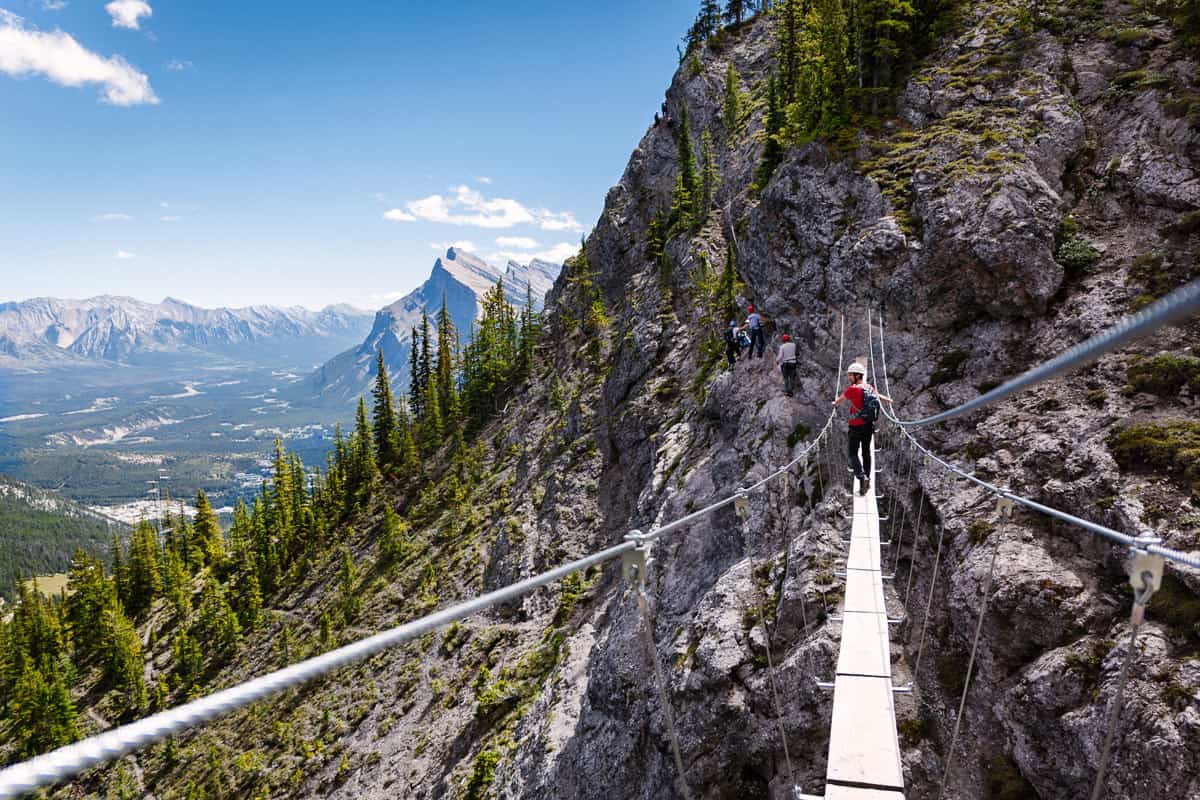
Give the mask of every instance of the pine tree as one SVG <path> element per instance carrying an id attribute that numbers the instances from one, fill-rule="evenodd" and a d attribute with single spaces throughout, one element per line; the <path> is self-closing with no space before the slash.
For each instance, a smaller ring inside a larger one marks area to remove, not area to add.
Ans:
<path id="1" fill-rule="evenodd" d="M 116 601 L 116 587 L 106 574 L 101 560 L 77 548 L 68 577 L 68 586 L 65 603 L 65 611 L 69 636 L 75 652 L 76 663 L 82 665 L 98 660 L 104 642 L 101 627 L 101 618 L 105 608 Z"/>
<path id="2" fill-rule="evenodd" d="M 227 654 L 236 648 L 241 636 L 241 626 L 237 616 L 226 599 L 223 587 L 210 575 L 204 584 L 195 632 L 198 641 L 211 651 Z"/>
<path id="3" fill-rule="evenodd" d="M 438 339 L 437 343 L 436 382 L 439 405 L 444 431 L 454 431 L 461 422 L 461 408 L 456 378 L 458 363 L 458 336 L 447 306 L 445 294 L 443 291 L 442 305 L 436 317 Z"/>
<path id="4" fill-rule="evenodd" d="M 398 461 L 401 474 L 407 478 L 413 477 L 418 473 L 420 465 L 418 451 L 413 436 L 413 425 L 406 404 L 402 401 L 399 408 L 397 425 L 398 431 Z"/>
<path id="5" fill-rule="evenodd" d="M 422 346 L 420 332 L 417 327 L 413 327 L 410 336 L 410 408 L 415 419 L 420 421 L 424 412 L 423 392 L 427 381 L 421 370 L 420 353 Z"/>
<path id="6" fill-rule="evenodd" d="M 225 555 L 224 538 L 216 515 L 203 490 L 199 490 L 196 501 L 196 514 L 194 520 L 196 535 L 205 563 L 215 567 L 223 563 Z"/>
<path id="7" fill-rule="evenodd" d="M 716 194 L 720 184 L 720 179 L 714 151 L 711 133 L 706 129 L 702 135 L 701 156 L 701 189 L 700 218 L 704 218 L 715 202 Z"/>
<path id="8" fill-rule="evenodd" d="M 15 682 L 9 704 L 8 715 L 13 733 L 20 738 L 20 755 L 33 756 L 74 741 L 79 738 L 75 707 L 59 671 L 54 669 L 43 670 L 29 663 Z"/>
<path id="9" fill-rule="evenodd" d="M 126 569 L 126 592 L 123 603 L 130 613 L 136 616 L 149 607 L 153 601 L 162 595 L 163 589 L 160 553 L 157 533 L 149 522 L 142 521 L 131 535 L 128 562 Z"/>
<path id="10" fill-rule="evenodd" d="M 781 138 L 786 120 L 781 102 L 776 76 L 773 72 L 768 78 L 768 99 L 765 123 L 763 156 L 755 175 L 755 188 L 760 191 L 765 188 L 783 156 L 783 149 Z"/>
<path id="11" fill-rule="evenodd" d="M 407 538 L 408 526 L 390 507 L 385 510 L 383 523 L 379 538 L 379 555 L 381 564 L 386 567 L 401 562 L 408 550 Z"/>
<path id="12" fill-rule="evenodd" d="M 113 688 L 117 689 L 125 699 L 128 708 L 140 708 L 146 704 L 146 689 L 143 678 L 143 662 L 141 642 L 136 629 L 119 604 L 114 601 L 103 611 L 101 622 L 105 644 L 104 674 Z"/>
<path id="13" fill-rule="evenodd" d="M 732 61 L 727 64 L 725 76 L 722 119 L 724 130 L 724 141 L 727 147 L 732 147 L 736 140 L 741 128 L 742 100 L 738 73 Z"/>
<path id="14" fill-rule="evenodd" d="M 779 7 L 782 18 L 779 27 L 779 69 L 776 84 L 776 104 L 781 109 L 796 100 L 803 59 L 802 43 L 809 0 L 783 0 Z"/>
<path id="15" fill-rule="evenodd" d="M 698 177 L 698 170 L 690 135 L 687 108 L 685 103 L 681 108 L 679 141 L 678 142 L 678 166 L 679 170 L 671 200 L 670 221 L 670 231 L 675 233 L 692 229 L 699 220 L 697 212 L 702 200 Z"/>
<path id="16" fill-rule="evenodd" d="M 740 25 L 744 17 L 750 10 L 750 4 L 749 0 L 727 0 L 723 17 L 726 23 L 736 25 Z"/>
<path id="17" fill-rule="evenodd" d="M 113 580 L 118 596 L 122 597 L 126 596 L 125 575 L 125 570 L 123 562 L 123 548 L 118 531 L 113 530 L 112 539 L 109 550 L 112 561 L 112 572 Z"/>
<path id="18" fill-rule="evenodd" d="M 203 674 L 203 666 L 204 658 L 202 650 L 196 640 L 185 630 L 180 630 L 176 635 L 172 643 L 172 655 L 175 665 L 175 676 L 184 692 L 187 693 L 196 686 Z"/>
<path id="19" fill-rule="evenodd" d="M 436 383 L 435 367 L 433 356 L 433 346 L 429 318 L 426 310 L 422 308 L 422 316 L 420 330 L 421 339 L 418 363 L 419 373 L 414 377 L 420 383 L 420 393 L 423 400 L 423 413 L 422 418 L 429 413 L 428 404 L 433 402 L 430 396 L 437 393 L 430 388 Z"/>
<path id="20" fill-rule="evenodd" d="M 373 416 L 375 449 L 380 469 L 385 474 L 393 474 L 400 464 L 399 444 L 395 404 L 382 349 L 378 349 L 377 353 L 376 376 L 373 391 L 374 401 Z"/>
<path id="21" fill-rule="evenodd" d="M 374 458 L 373 435 L 368 419 L 364 399 L 360 397 L 357 405 L 355 430 L 351 438 L 346 486 L 346 504 L 351 507 L 356 507 L 364 503 L 371 495 L 379 481 L 380 475 Z"/>
<path id="22" fill-rule="evenodd" d="M 185 619 L 191 612 L 191 577 L 178 551 L 171 549 L 166 551 L 163 570 L 163 577 L 164 595 L 173 606 L 178 618 Z"/>

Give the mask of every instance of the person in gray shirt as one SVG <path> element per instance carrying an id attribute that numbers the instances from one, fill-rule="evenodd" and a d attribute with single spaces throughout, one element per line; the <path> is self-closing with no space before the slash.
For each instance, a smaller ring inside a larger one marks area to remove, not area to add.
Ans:
<path id="1" fill-rule="evenodd" d="M 776 364 L 781 370 L 784 384 L 785 394 L 790 397 L 794 395 L 795 384 L 797 372 L 797 357 L 796 344 L 791 341 L 791 337 L 785 333 L 782 337 L 782 341 L 776 359 Z"/>

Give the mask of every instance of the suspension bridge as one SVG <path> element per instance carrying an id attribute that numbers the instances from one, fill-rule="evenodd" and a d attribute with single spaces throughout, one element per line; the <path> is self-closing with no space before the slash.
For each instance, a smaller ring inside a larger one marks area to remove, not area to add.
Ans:
<path id="1" fill-rule="evenodd" d="M 637 594 L 644 633 L 682 797 L 692 796 L 676 734 L 671 702 L 654 642 L 645 579 L 654 542 L 723 508 L 733 506 L 746 527 L 748 496 L 793 474 L 821 479 L 823 467 L 830 483 L 846 461 L 839 461 L 840 447 L 831 446 L 835 415 L 831 412 L 820 431 L 788 462 L 750 486 L 743 487 L 701 509 L 647 531 L 632 530 L 620 544 L 296 664 L 0 770 L 0 799 L 19 797 L 333 671 L 431 631 L 545 587 L 576 571 L 618 560 L 624 577 Z M 885 598 L 888 561 L 898 565 L 903 525 L 896 526 L 896 489 L 892 487 L 891 538 L 882 541 L 876 489 L 863 496 L 851 492 L 852 520 L 844 566 L 845 592 L 840 617 L 840 648 L 833 682 L 817 684 L 833 692 L 827 772 L 822 794 L 806 794 L 796 785 L 783 725 L 779 686 L 771 654 L 770 634 L 760 611 L 777 722 L 793 796 L 799 800 L 898 800 L 904 797 L 904 777 L 896 726 L 894 696 L 913 687 L 895 685 L 891 667 L 890 619 Z M 1162 327 L 1177 323 L 1200 310 L 1200 281 L 1195 281 L 1055 358 L 959 406 L 922 419 L 903 420 L 884 406 L 883 437 L 890 437 L 890 451 L 906 447 L 910 479 L 917 460 L 931 464 L 997 498 L 1000 513 L 1009 514 L 1016 505 L 1079 528 L 1127 549 L 1131 555 L 1130 582 L 1134 592 L 1129 641 L 1115 698 L 1108 709 L 1105 742 L 1091 797 L 1096 800 L 1102 795 L 1124 689 L 1146 605 L 1161 581 L 1165 561 L 1200 570 L 1200 554 L 1174 551 L 1152 536 L 1132 536 L 1030 500 L 986 481 L 937 456 L 917 440 L 912 430 L 962 416 L 1074 369 Z M 950 776 L 983 623 L 987 613 L 1000 538 L 996 536 L 949 748 L 946 752 L 939 797 L 943 796 Z M 886 395 L 890 393 L 882 319 L 876 327 L 868 311 L 871 383 L 881 378 Z M 919 673 L 942 546 L 940 533 L 917 651 L 915 675 Z M 904 606 L 909 609 L 924 502 L 919 507 Z M 842 319 L 836 381 L 843 363 L 846 321 Z M 879 330 L 880 375 L 875 372 L 875 329 Z M 876 487 L 877 465 L 873 464 L 871 486 Z M 902 469 L 890 473 L 897 482 Z"/>

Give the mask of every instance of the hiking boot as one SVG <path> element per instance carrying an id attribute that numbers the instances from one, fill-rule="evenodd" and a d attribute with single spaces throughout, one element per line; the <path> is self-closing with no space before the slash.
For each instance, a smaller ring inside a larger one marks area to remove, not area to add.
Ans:
<path id="1" fill-rule="evenodd" d="M 865 496 L 870 488 L 870 480 L 867 478 L 862 478 L 860 486 L 860 495 Z"/>

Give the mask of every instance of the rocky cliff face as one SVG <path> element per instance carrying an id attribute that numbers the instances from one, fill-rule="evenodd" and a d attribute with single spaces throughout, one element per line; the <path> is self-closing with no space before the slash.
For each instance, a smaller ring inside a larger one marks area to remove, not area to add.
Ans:
<path id="1" fill-rule="evenodd" d="M 791 150 L 760 194 L 749 188 L 760 154 L 761 106 L 718 160 L 722 181 L 713 211 L 697 235 L 668 242 L 669 273 L 647 256 L 649 227 L 675 185 L 676 128 L 653 126 L 638 145 L 591 238 L 549 295 L 544 368 L 480 439 L 485 466 L 463 486 L 469 514 L 441 510 L 437 493 L 405 501 L 419 558 L 363 580 L 364 612 L 347 640 L 618 542 L 627 531 L 678 517 L 755 480 L 790 458 L 822 422 L 845 363 L 838 363 L 839 320 L 845 317 L 845 356 L 883 363 L 868 308 L 887 332 L 888 388 L 902 417 L 914 418 L 958 403 L 1095 332 L 1195 273 L 1197 132 L 1187 111 L 1197 71 L 1161 20 L 1115 3 L 1038 9 L 989 2 L 969 8 L 960 28 L 906 82 L 896 117 L 843 152 L 815 143 Z M 650 658 L 662 664 L 692 797 L 790 797 L 790 782 L 821 793 L 831 700 L 812 680 L 830 676 L 837 656 L 840 535 L 850 527 L 840 426 L 817 464 L 752 499 L 747 526 L 725 509 L 657 542 L 648 584 L 654 653 L 646 652 L 637 605 L 612 566 L 530 596 L 184 738 L 185 761 L 147 756 L 146 781 L 163 794 L 206 779 L 248 793 L 266 784 L 273 796 L 659 798 L 680 796 Z M 1130 601 L 1119 552 L 1085 533 L 1024 512 L 1001 520 L 991 501 L 884 435 L 879 485 L 895 544 L 896 577 L 888 606 L 908 620 L 894 632 L 894 677 L 915 683 L 915 695 L 898 701 L 908 798 L 938 798 L 973 634 L 993 559 L 996 571 L 946 798 L 1085 797 L 1098 765 L 1104 718 L 1125 652 Z M 917 432 L 937 453 L 1032 498 L 1132 533 L 1155 531 L 1177 549 L 1198 547 L 1194 440 L 1172 433 L 1194 417 L 1200 381 L 1189 383 L 1199 329 L 1194 322 L 961 422 Z M 1142 632 L 1105 797 L 1200 797 L 1199 578 L 1174 569 Z M 706 357 L 697 280 L 703 259 L 719 264 L 732 243 L 744 289 L 738 301 L 755 303 L 798 342 L 803 365 L 797 397 L 785 398 L 770 362 L 752 361 L 722 372 Z M 774 21 L 767 16 L 703 49 L 667 91 L 674 119 L 685 102 L 696 130 L 720 130 L 722 75 L 731 60 L 745 84 L 760 91 L 773 62 Z M 313 633 L 319 613 L 337 602 L 332 558 L 277 606 L 218 686 L 278 664 L 274 642 L 287 627 Z M 379 513 L 345 533 L 356 558 L 372 558 Z M 230 774 L 211 765 L 241 756 L 259 771 Z M 779 719 L 769 684 L 768 647 L 781 690 Z M 598 288 L 606 315 L 587 324 Z M 1157 371 L 1157 350 L 1179 359 Z"/>
<path id="2" fill-rule="evenodd" d="M 540 309 L 544 296 L 561 270 L 560 266 L 536 259 L 524 266 L 510 260 L 505 271 L 501 272 L 476 256 L 451 247 L 444 257 L 436 259 L 429 279 L 414 291 L 377 312 L 372 329 L 358 346 L 334 357 L 314 373 L 308 386 L 319 398 L 341 402 L 352 401 L 369 392 L 376 370 L 376 351 L 382 351 L 394 387 L 401 392 L 408 387 L 412 329 L 420 327 L 422 311 L 428 310 L 431 326 L 444 298 L 451 318 L 464 341 L 472 323 L 478 317 L 481 297 L 503 279 L 507 301 L 521 307 L 526 303 L 526 286 L 536 309 Z"/>
<path id="3" fill-rule="evenodd" d="M 203 309 L 169 297 L 156 305 L 130 298 L 102 296 L 79 301 L 44 298 L 0 304 L 0 351 L 16 362 L 38 361 L 60 365 L 79 360 L 125 361 L 152 352 L 218 352 L 254 355 L 257 351 L 285 351 L 297 347 L 329 351 L 361 336 L 369 318 L 366 313 L 345 305 L 331 306 L 316 312 L 299 307 L 284 309 L 259 305 L 240 309 Z"/>

